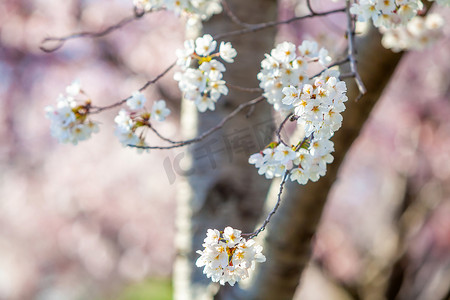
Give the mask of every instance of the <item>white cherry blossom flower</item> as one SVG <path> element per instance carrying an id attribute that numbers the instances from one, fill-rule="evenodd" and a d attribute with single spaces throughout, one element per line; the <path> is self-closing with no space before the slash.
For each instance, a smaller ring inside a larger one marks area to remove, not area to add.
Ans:
<path id="1" fill-rule="evenodd" d="M 325 67 L 329 65 L 330 64 L 332 60 L 330 56 L 328 54 L 328 50 L 324 49 L 326 48 L 321 48 L 318 53 L 318 57 L 319 61 L 320 64 Z"/>
<path id="2" fill-rule="evenodd" d="M 76 80 L 72 82 L 71 85 L 67 86 L 66 89 L 66 93 L 71 97 L 75 97 L 79 94 L 81 93 L 81 84 L 79 80 Z"/>
<path id="3" fill-rule="evenodd" d="M 300 94 L 301 92 L 295 87 L 291 85 L 291 86 L 282 88 L 282 91 L 285 96 L 283 97 L 282 102 L 287 105 L 291 105 L 298 102 L 300 99 Z"/>
<path id="4" fill-rule="evenodd" d="M 169 110 L 166 106 L 166 102 L 163 100 L 159 100 L 153 103 L 151 117 L 155 120 L 160 121 L 164 121 L 166 117 L 170 114 L 170 108 Z"/>
<path id="5" fill-rule="evenodd" d="M 134 110 L 138 110 L 143 108 L 146 101 L 146 99 L 144 95 L 140 92 L 139 91 L 135 91 L 132 95 L 126 102 L 126 103 L 130 109 Z"/>
<path id="6" fill-rule="evenodd" d="M 205 56 L 209 55 L 210 54 L 216 49 L 217 43 L 210 34 L 206 34 L 205 35 L 196 39 L 195 44 L 196 46 L 195 51 L 198 55 Z"/>
<path id="7" fill-rule="evenodd" d="M 235 56 L 236 58 L 237 52 L 232 46 L 230 42 L 228 42 L 226 43 L 222 41 L 219 48 L 219 52 L 220 56 L 225 62 L 231 63 L 235 62 L 234 61 Z"/>
<path id="8" fill-rule="evenodd" d="M 231 43 L 226 43 L 222 42 L 218 53 L 212 53 L 216 50 L 217 42 L 209 35 L 207 34 L 199 38 L 185 42 L 185 49 L 177 51 L 178 60 L 178 64 L 182 66 L 184 72 L 178 72 L 174 74 L 174 79 L 178 81 L 178 85 L 183 94 L 184 98 L 194 102 L 201 113 L 207 110 L 215 110 L 215 104 L 222 95 L 228 95 L 228 89 L 221 73 L 226 70 L 225 65 L 216 59 L 219 55 L 225 62 L 233 62 L 233 59 L 236 55 L 236 50 L 232 48 Z M 191 66 L 191 60 L 197 60 L 198 67 Z"/>
<path id="9" fill-rule="evenodd" d="M 203 273 L 214 282 L 218 282 L 223 286 L 226 282 L 232 286 L 237 282 L 249 277 L 249 271 L 254 270 L 256 263 L 264 262 L 266 259 L 262 252 L 262 247 L 256 244 L 254 240 L 245 240 L 241 235 L 241 231 L 227 226 L 222 233 L 217 230 L 208 229 L 206 237 L 202 245 L 205 249 L 196 251 L 200 256 L 196 262 L 196 267 L 203 267 Z"/>
<path id="10" fill-rule="evenodd" d="M 298 48 L 299 51 L 301 56 L 312 57 L 316 56 L 317 54 L 318 48 L 318 44 L 314 41 L 304 40 L 302 43 Z"/>
<path id="11" fill-rule="evenodd" d="M 272 50 L 271 55 L 273 57 L 277 60 L 284 63 L 288 63 L 292 61 L 296 58 L 296 50 L 295 45 L 289 42 L 284 42 L 280 44 L 278 44 L 276 48 Z"/>
<path id="12" fill-rule="evenodd" d="M 210 97 L 209 97 L 205 94 L 196 99 L 195 102 L 195 103 L 197 107 L 200 112 L 204 112 L 209 109 L 210 110 L 212 111 L 215 110 L 215 101 Z"/>
<path id="13" fill-rule="evenodd" d="M 298 183 L 303 185 L 307 183 L 309 179 L 310 176 L 309 173 L 302 168 L 300 167 L 293 169 L 290 174 L 290 177 L 291 181 L 297 181 Z"/>
<path id="14" fill-rule="evenodd" d="M 184 49 L 177 49 L 176 51 L 177 61 L 177 65 L 182 66 L 184 69 L 189 67 L 193 58 L 191 57 L 194 53 L 195 49 L 195 44 L 193 40 L 186 40 L 184 43 Z"/>
<path id="15" fill-rule="evenodd" d="M 71 143 L 75 145 L 80 141 L 90 138 L 91 134 L 99 131 L 98 123 L 93 121 L 88 118 L 90 105 L 90 99 L 82 100 L 80 81 L 74 81 L 72 84 L 66 87 L 66 95 L 60 94 L 57 99 L 56 107 L 48 106 L 45 108 L 46 116 L 50 121 L 50 131 L 52 136 L 62 143 Z"/>

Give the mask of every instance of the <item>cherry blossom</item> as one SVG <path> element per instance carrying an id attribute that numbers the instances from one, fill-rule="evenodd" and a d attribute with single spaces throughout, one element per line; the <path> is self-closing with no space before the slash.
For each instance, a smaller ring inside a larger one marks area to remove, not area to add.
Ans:
<path id="1" fill-rule="evenodd" d="M 256 244 L 253 239 L 246 240 L 241 235 L 241 231 L 227 226 L 221 233 L 216 229 L 208 229 L 206 237 L 202 245 L 205 249 L 196 251 L 200 256 L 196 262 L 196 267 L 204 267 L 203 273 L 214 282 L 218 282 L 222 285 L 229 283 L 232 287 L 237 282 L 249 277 L 249 271 L 254 270 L 256 262 L 264 262 L 266 259 L 262 253 L 262 246 Z"/>

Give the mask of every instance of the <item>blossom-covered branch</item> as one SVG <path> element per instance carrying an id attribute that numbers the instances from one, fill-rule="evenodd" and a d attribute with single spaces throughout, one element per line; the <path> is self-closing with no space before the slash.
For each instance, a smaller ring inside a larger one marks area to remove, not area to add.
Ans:
<path id="1" fill-rule="evenodd" d="M 189 145 L 203 140 L 210 135 L 223 127 L 228 121 L 234 117 L 240 112 L 246 108 L 257 104 L 261 102 L 265 99 L 263 96 L 260 96 L 247 102 L 241 104 L 229 114 L 221 120 L 218 124 L 207 131 L 198 136 L 194 138 L 182 141 L 173 141 L 164 137 L 163 139 L 173 144 L 168 146 L 142 146 L 129 144 L 128 146 L 133 147 L 140 149 L 158 149 L 160 150 L 177 148 Z"/>

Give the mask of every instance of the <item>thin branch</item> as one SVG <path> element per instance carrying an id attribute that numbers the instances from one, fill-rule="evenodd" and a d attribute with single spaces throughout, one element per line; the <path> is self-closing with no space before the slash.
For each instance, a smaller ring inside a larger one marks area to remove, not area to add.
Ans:
<path id="1" fill-rule="evenodd" d="M 333 63 L 327 66 L 327 69 L 331 68 L 335 66 L 339 66 L 348 62 L 349 62 L 349 58 L 348 57 L 344 59 Z"/>
<path id="2" fill-rule="evenodd" d="M 151 80 L 146 82 L 139 90 L 141 92 L 147 88 L 149 86 L 155 83 L 161 78 L 165 75 L 176 65 L 176 61 L 175 61 L 161 73 Z M 90 112 L 90 114 L 95 114 L 108 109 L 114 108 L 120 106 L 126 102 L 127 100 L 131 99 L 132 95 L 120 101 L 113 104 L 107 106 L 101 107 L 91 106 L 95 110 Z"/>
<path id="3" fill-rule="evenodd" d="M 163 139 L 168 141 L 174 145 L 167 146 L 148 146 L 128 145 L 128 146 L 141 149 L 160 149 L 158 150 L 178 148 L 189 145 L 201 141 L 210 135 L 223 127 L 228 121 L 234 117 L 241 111 L 247 107 L 252 106 L 260 102 L 265 99 L 262 95 L 256 98 L 245 103 L 240 104 L 238 107 L 220 121 L 218 124 L 195 138 L 183 141 L 173 141 L 169 139 L 164 137 Z"/>
<path id="4" fill-rule="evenodd" d="M 329 15 L 331 14 L 345 12 L 347 8 L 341 8 L 332 10 L 326 12 L 312 13 L 307 15 L 301 16 L 279 21 L 274 21 L 262 23 L 251 25 L 251 27 L 224 33 L 218 34 L 213 37 L 217 40 L 227 37 L 245 34 L 262 30 L 268 28 L 280 25 L 287 24 L 297 21 L 309 18 Z"/>
<path id="5" fill-rule="evenodd" d="M 260 93 L 264 90 L 263 89 L 259 88 L 251 88 L 243 87 L 236 85 L 228 83 L 226 83 L 226 86 L 233 89 L 245 92 L 256 93 Z"/>
<path id="6" fill-rule="evenodd" d="M 172 144 L 178 144 L 181 142 L 171 140 L 171 139 L 166 137 L 159 133 L 159 131 L 157 131 L 150 123 L 148 126 L 150 129 L 152 131 L 161 139 L 168 142 Z"/>
<path id="7" fill-rule="evenodd" d="M 329 65 L 325 68 L 316 74 L 311 77 L 312 78 L 318 77 L 319 76 L 324 72 L 329 69 L 335 66 L 339 66 L 344 64 L 350 61 L 348 57 L 344 59 L 336 62 Z"/>
<path id="8" fill-rule="evenodd" d="M 232 21 L 241 26 L 245 27 L 244 29 L 218 34 L 213 38 L 217 39 L 221 39 L 221 38 L 259 31 L 264 29 L 297 21 L 304 19 L 315 17 L 324 16 L 335 13 L 345 12 L 347 8 L 341 8 L 323 12 L 315 12 L 310 8 L 311 13 L 307 15 L 292 18 L 280 21 L 274 21 L 256 24 L 249 24 L 241 21 L 230 9 L 226 1 L 224 0 L 222 2 L 225 11 Z M 53 52 L 59 49 L 64 45 L 66 41 L 77 38 L 85 37 L 96 38 L 104 36 L 118 29 L 119 29 L 135 20 L 140 18 L 148 12 L 139 12 L 135 10 L 135 15 L 127 17 L 115 24 L 110 26 L 103 30 L 98 32 L 90 32 L 86 31 L 77 33 L 62 37 L 53 37 L 45 38 L 41 43 L 40 49 L 43 51 L 48 53 Z M 48 46 L 46 48 L 45 43 L 56 42 L 56 45 L 52 47 Z"/>
<path id="9" fill-rule="evenodd" d="M 359 90 L 360 94 L 357 98 L 357 100 L 361 98 L 367 91 L 365 86 L 357 70 L 355 55 L 354 40 L 354 36 L 353 19 L 350 13 L 350 4 L 351 6 L 350 0 L 347 0 L 346 3 L 347 26 L 348 50 L 348 59 L 349 57 L 351 71 L 354 75 L 355 81 Z"/>
<path id="10" fill-rule="evenodd" d="M 295 114 L 291 113 L 290 112 L 280 124 L 279 128 L 277 129 L 276 134 L 277 137 L 279 142 L 280 142 L 286 146 L 289 146 L 285 141 L 284 142 L 281 136 L 281 131 L 287 121 L 291 119 L 291 117 Z"/>
<path id="11" fill-rule="evenodd" d="M 175 61 L 160 74 L 152 80 L 147 82 L 145 85 L 138 90 L 141 92 L 146 89 L 149 85 L 153 84 L 165 75 L 176 65 L 176 61 Z"/>
<path id="12" fill-rule="evenodd" d="M 252 26 L 252 24 L 249 24 L 242 21 L 236 16 L 230 8 L 228 4 L 227 0 L 222 0 L 222 5 L 225 12 L 232 22 L 233 22 L 238 25 L 243 27 L 248 28 Z"/>
<path id="13" fill-rule="evenodd" d="M 255 110 L 255 105 L 254 105 L 250 106 L 250 107 L 245 116 L 247 117 L 245 118 L 248 118 L 252 115 Z"/>
<path id="14" fill-rule="evenodd" d="M 309 10 L 312 14 L 315 14 L 315 12 L 312 8 L 310 1 L 311 0 L 307 0 L 306 3 Z"/>
<path id="15" fill-rule="evenodd" d="M 281 203 L 281 196 L 286 182 L 288 177 L 289 177 L 290 171 L 286 170 L 282 180 L 280 184 L 280 188 L 278 193 L 276 205 L 274 206 L 272 210 L 268 215 L 263 223 L 257 230 L 250 234 L 241 234 L 244 236 L 248 235 L 248 239 L 254 238 L 254 237 L 258 236 L 261 232 L 265 230 L 266 227 L 270 221 L 271 218 L 276 212 Z"/>
<path id="16" fill-rule="evenodd" d="M 50 53 L 55 51 L 59 49 L 64 45 L 66 41 L 77 38 L 86 37 L 92 38 L 96 38 L 104 36 L 116 30 L 121 28 L 135 20 L 140 18 L 146 13 L 139 13 L 135 12 L 134 16 L 129 16 L 124 18 L 117 23 L 112 25 L 101 31 L 97 32 L 89 32 L 87 31 L 76 33 L 71 34 L 67 36 L 61 37 L 49 37 L 44 39 L 41 43 L 40 49 L 45 52 Z M 45 44 L 51 43 L 54 42 L 57 44 L 51 48 L 50 46 L 46 47 Z"/>

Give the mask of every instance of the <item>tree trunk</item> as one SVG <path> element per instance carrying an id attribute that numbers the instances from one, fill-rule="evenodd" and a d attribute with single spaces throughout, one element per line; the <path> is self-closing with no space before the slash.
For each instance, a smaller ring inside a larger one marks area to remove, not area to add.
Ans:
<path id="1" fill-rule="evenodd" d="M 218 284 L 212 283 L 194 263 L 199 255 L 194 252 L 200 250 L 208 228 L 224 229 L 228 225 L 246 232 L 251 232 L 259 219 L 270 182 L 256 173 L 254 166 L 248 164 L 248 157 L 262 148 L 270 141 L 273 131 L 273 124 L 271 118 L 271 107 L 265 102 L 256 105 L 250 117 L 246 118 L 246 111 L 239 114 L 222 129 L 198 144 L 193 145 L 186 153 L 179 153 L 176 157 L 182 158 L 183 168 L 189 170 L 181 180 L 178 190 L 177 235 L 176 239 L 177 255 L 174 271 L 175 299 L 210 299 L 218 292 Z M 238 54 L 233 64 L 226 64 L 225 80 L 232 84 L 247 87 L 258 87 L 256 76 L 260 69 L 260 63 L 266 53 L 274 46 L 275 28 L 229 39 Z M 190 138 L 211 128 L 240 104 L 259 95 L 230 89 L 228 97 L 219 100 L 214 111 L 197 114 L 193 103 L 184 103 L 182 111 L 182 126 L 185 138 Z M 228 1 L 231 8 L 239 18 L 249 23 L 257 23 L 276 19 L 276 0 L 253 0 L 243 1 Z M 224 15 L 219 15 L 204 24 L 204 32 L 213 34 L 239 29 Z M 174 161 L 174 169 L 180 170 L 179 161 Z"/>

